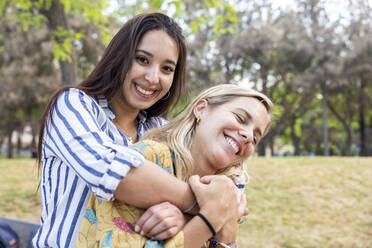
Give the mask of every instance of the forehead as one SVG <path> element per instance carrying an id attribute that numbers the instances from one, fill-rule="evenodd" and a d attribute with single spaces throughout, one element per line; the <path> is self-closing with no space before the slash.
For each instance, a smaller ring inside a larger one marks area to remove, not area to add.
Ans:
<path id="1" fill-rule="evenodd" d="M 152 30 L 145 33 L 140 40 L 140 41 L 137 46 L 137 49 L 142 49 L 153 54 L 165 54 L 174 58 L 178 58 L 178 47 L 176 42 L 169 34 L 162 30 Z"/>
<path id="2" fill-rule="evenodd" d="M 247 113 L 252 119 L 261 125 L 264 124 L 266 128 L 266 126 L 269 121 L 269 115 L 266 108 L 262 102 L 256 98 L 254 97 L 237 97 L 233 99 L 221 105 L 220 104 L 221 108 L 225 108 L 226 110 L 233 111 L 237 111 L 242 113 L 243 114 Z"/>
<path id="3" fill-rule="evenodd" d="M 220 106 L 224 106 L 226 108 L 235 108 L 250 109 L 254 108 L 253 109 L 259 108 L 256 110 L 262 110 L 261 107 L 267 114 L 266 108 L 262 102 L 258 99 L 255 97 L 246 97 L 242 96 L 240 97 L 236 97 L 231 99 L 225 103 Z"/>

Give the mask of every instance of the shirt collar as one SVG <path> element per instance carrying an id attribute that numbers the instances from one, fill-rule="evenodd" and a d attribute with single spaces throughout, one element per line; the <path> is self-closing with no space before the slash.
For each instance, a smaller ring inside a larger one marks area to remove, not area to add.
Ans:
<path id="1" fill-rule="evenodd" d="M 114 110 L 109 104 L 107 100 L 104 96 L 100 96 L 96 99 L 98 100 L 98 104 L 101 106 L 105 113 L 111 121 L 115 118 L 116 114 Z M 139 122 L 140 123 L 142 124 L 146 122 L 147 118 L 147 113 L 145 110 L 141 110 L 138 115 L 137 117 Z"/>

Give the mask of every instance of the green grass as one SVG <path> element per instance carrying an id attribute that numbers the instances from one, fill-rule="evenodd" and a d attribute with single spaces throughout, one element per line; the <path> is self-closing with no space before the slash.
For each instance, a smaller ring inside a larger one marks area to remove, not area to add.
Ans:
<path id="1" fill-rule="evenodd" d="M 340 247 L 351 248 L 372 248 L 372 158 L 343 158 L 274 158 L 270 159 L 258 158 L 253 159 L 248 162 L 248 172 L 251 178 L 246 190 L 248 205 L 250 213 L 246 218 L 245 223 L 241 225 L 239 239 L 239 247 L 248 248 L 273 248 L 277 247 L 286 248 L 321 248 L 325 247 L 334 248 Z M 0 159 L 0 215 L 34 222 L 38 222 L 40 212 L 39 195 L 36 191 L 38 183 L 36 166 L 34 160 L 26 159 L 18 159 L 12 160 Z"/>
<path id="2" fill-rule="evenodd" d="M 248 172 L 251 176 L 251 180 L 246 190 L 248 205 L 250 212 L 240 230 L 240 247 L 284 247 L 288 248 L 297 247 L 359 247 L 363 248 L 372 247 L 372 158 L 338 158 L 292 158 L 254 159 L 248 162 Z"/>
<path id="3" fill-rule="evenodd" d="M 14 159 L 10 160 L 6 159 L 0 159 L 0 216 L 25 220 L 37 223 L 39 222 L 41 212 L 40 205 L 40 198 L 37 190 L 38 184 L 38 178 L 36 161 L 29 159 Z"/>

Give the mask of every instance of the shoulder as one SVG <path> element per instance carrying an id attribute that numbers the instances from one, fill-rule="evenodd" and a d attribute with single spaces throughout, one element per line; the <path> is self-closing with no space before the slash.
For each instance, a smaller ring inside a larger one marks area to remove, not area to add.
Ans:
<path id="1" fill-rule="evenodd" d="M 170 152 L 169 146 L 165 144 L 157 141 L 146 139 L 148 140 L 144 140 L 137 142 L 138 143 L 134 144 L 134 147 L 142 152 L 146 156 L 147 153 L 149 156 L 153 154 L 163 154 L 165 151 L 165 153 L 169 151 Z"/>
<path id="2" fill-rule="evenodd" d="M 161 117 L 151 117 L 147 119 L 146 120 L 147 124 L 152 128 L 163 126 L 165 124 L 169 122 L 165 119 Z"/>
<path id="3" fill-rule="evenodd" d="M 75 88 L 69 88 L 61 93 L 58 97 L 57 102 L 57 106 L 62 108 L 66 107 L 67 109 L 74 110 L 78 109 L 91 111 L 98 112 L 99 106 L 99 105 L 96 99 L 86 93 L 82 90 Z"/>
<path id="4" fill-rule="evenodd" d="M 144 155 L 145 159 L 150 161 L 158 165 L 167 171 L 171 174 L 174 174 L 173 162 L 173 158 L 171 150 L 167 144 L 159 142 L 152 140 L 143 140 L 133 145 L 135 148 L 141 151 Z"/>
<path id="5" fill-rule="evenodd" d="M 69 88 L 64 91 L 59 95 L 57 100 L 58 102 L 58 104 L 72 104 L 78 102 L 82 103 L 83 102 L 89 103 L 94 102 L 95 102 L 95 99 L 87 94 L 83 91 L 79 89 L 75 88 Z"/>

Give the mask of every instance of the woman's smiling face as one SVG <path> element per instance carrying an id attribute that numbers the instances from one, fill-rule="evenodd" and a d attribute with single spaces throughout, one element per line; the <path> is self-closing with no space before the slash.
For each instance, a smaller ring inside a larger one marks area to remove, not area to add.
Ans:
<path id="1" fill-rule="evenodd" d="M 135 110 L 142 110 L 150 107 L 167 94 L 173 82 L 173 80 L 178 58 L 178 49 L 175 40 L 164 31 L 162 30 L 154 30 L 146 33 L 141 39 L 136 49 L 131 67 L 125 79 L 122 93 L 125 99 L 122 99 L 127 106 Z"/>
<path id="2" fill-rule="evenodd" d="M 269 115 L 265 107 L 257 98 L 251 97 L 237 97 L 221 105 L 211 106 L 206 99 L 200 100 L 194 109 L 194 115 L 201 120 L 196 126 L 193 138 L 192 153 L 196 163 L 197 168 L 199 163 L 205 168 L 200 168 L 206 173 L 215 173 L 216 171 L 241 162 L 248 158 L 253 152 L 256 145 L 262 137 L 270 119 Z"/>

